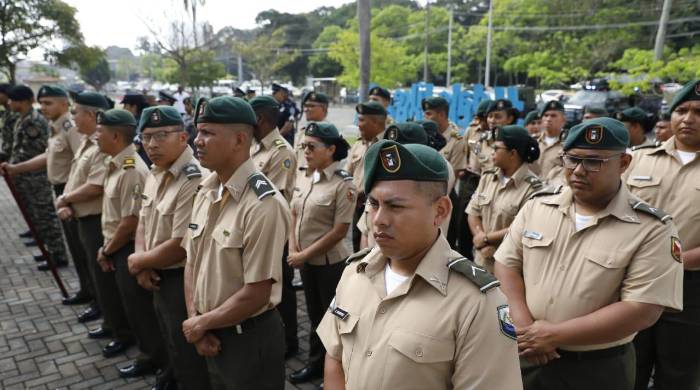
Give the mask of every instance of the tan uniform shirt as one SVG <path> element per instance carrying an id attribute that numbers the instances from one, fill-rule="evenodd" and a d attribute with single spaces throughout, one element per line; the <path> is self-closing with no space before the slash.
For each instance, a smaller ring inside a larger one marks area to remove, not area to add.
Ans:
<path id="1" fill-rule="evenodd" d="M 103 207 L 101 220 L 103 237 L 106 241 L 111 240 L 122 218 L 130 216 L 138 216 L 141 206 L 141 195 L 148 170 L 146 165 L 137 153 L 135 145 L 131 144 L 109 160 L 104 185 Z"/>
<path id="2" fill-rule="evenodd" d="M 481 175 L 484 171 L 492 169 L 494 166 L 492 160 L 493 150 L 490 131 L 480 130 L 480 127 L 473 127 L 474 132 L 470 130 L 467 141 L 468 147 L 468 170 L 474 174 Z"/>
<path id="3" fill-rule="evenodd" d="M 499 169 L 484 172 L 477 188 L 464 212 L 472 216 L 480 217 L 485 232 L 493 232 L 509 227 L 520 209 L 536 189 L 542 185 L 535 175 L 528 169 L 527 164 L 524 164 L 502 185 L 503 172 Z M 494 258 L 483 258 L 479 250 L 475 250 L 474 257 L 475 262 L 493 272 Z"/>
<path id="4" fill-rule="evenodd" d="M 359 139 L 353 144 L 350 150 L 346 169 L 353 177 L 353 183 L 358 192 L 363 193 L 364 191 L 364 157 L 369 147 L 380 140 L 384 139 L 384 130 L 370 141 Z"/>
<path id="5" fill-rule="evenodd" d="M 294 143 L 293 147 L 296 159 L 297 164 L 297 176 L 304 176 L 304 174 L 300 174 L 298 171 L 305 170 L 308 166 L 306 159 L 304 155 L 304 150 L 301 146 L 304 139 L 305 133 L 305 127 L 300 128 L 295 134 Z"/>
<path id="6" fill-rule="evenodd" d="M 80 145 L 73 159 L 68 179 L 63 193 L 68 193 L 86 183 L 99 186 L 104 186 L 107 164 L 110 156 L 101 153 L 96 143 L 96 132 L 89 136 L 84 135 Z M 88 201 L 70 204 L 77 218 L 92 215 L 98 215 L 102 213 L 102 195 Z"/>
<path id="7" fill-rule="evenodd" d="M 188 146 L 167 170 L 163 170 L 154 165 L 146 179 L 142 195 L 142 204 L 139 223 L 143 225 L 144 231 L 144 250 L 149 251 L 166 241 L 171 239 L 184 237 L 191 219 L 193 202 L 197 188 L 204 177 L 208 175 L 209 171 L 201 167 L 193 155 L 192 149 Z M 179 268 L 185 266 L 185 258 L 183 260 L 166 268 Z"/>
<path id="8" fill-rule="evenodd" d="M 450 164 L 455 171 L 463 170 L 467 168 L 467 144 L 466 139 L 459 134 L 459 129 L 456 124 L 450 121 L 448 127 L 441 133 L 448 143 L 440 150 L 440 152 Z"/>
<path id="9" fill-rule="evenodd" d="M 678 230 L 684 251 L 695 248 L 700 247 L 700 159 L 696 158 L 684 166 L 677 154 L 674 136 L 658 147 L 641 149 L 634 152 L 632 163 L 625 173 L 627 184 L 631 192 L 649 204 L 657 206 L 673 216 L 673 220 Z"/>
<path id="10" fill-rule="evenodd" d="M 586 315 L 618 301 L 630 301 L 654 304 L 677 310 L 682 309 L 682 295 L 683 273 L 682 264 L 674 259 L 671 251 L 673 238 L 678 236 L 673 222 L 662 223 L 658 218 L 633 209 L 630 203 L 639 201 L 623 185 L 606 208 L 597 214 L 588 226 L 576 232 L 573 194 L 568 187 L 556 195 L 538 197 L 526 203 L 513 222 L 507 235 L 494 256 L 497 262 L 521 272 L 524 280 L 527 305 L 534 318 L 557 323 Z M 614 342 L 596 345 L 561 346 L 566 350 L 596 350 L 624 344 L 634 339 L 632 334 Z"/>
<path id="11" fill-rule="evenodd" d="M 563 146 L 561 140 L 557 140 L 553 145 L 547 145 L 544 140 L 545 140 L 546 132 L 542 131 L 538 139 L 538 142 L 540 150 L 540 156 L 538 160 L 531 165 L 531 170 L 540 176 L 540 177 L 547 178 L 550 171 L 556 166 L 560 166 L 562 165 L 560 156 L 563 151 Z"/>
<path id="12" fill-rule="evenodd" d="M 69 111 L 54 121 L 50 123 L 52 134 L 48 141 L 46 153 L 47 159 L 47 174 L 49 182 L 54 185 L 63 184 L 67 182 L 73 158 L 80 145 L 83 136 L 78 132 L 77 127 L 74 126 Z"/>
<path id="13" fill-rule="evenodd" d="M 293 193 L 296 170 L 296 159 L 294 150 L 280 134 L 278 129 L 274 129 L 264 138 L 259 142 L 254 142 L 251 146 L 250 155 L 257 170 L 261 172 L 280 190 L 284 192 L 285 198 L 289 201 Z"/>
<path id="14" fill-rule="evenodd" d="M 477 286 L 464 276 L 448 269 L 447 262 L 463 256 L 451 249 L 445 238 L 440 236 L 418 266 L 414 275 L 397 287 L 390 295 L 386 295 L 385 276 L 386 257 L 376 247 L 360 261 L 349 263 L 337 287 L 335 299 L 319 326 L 317 332 L 329 355 L 342 362 L 347 390 L 400 389 L 481 389 L 485 390 L 504 389 L 513 390 L 522 389 L 516 342 L 501 332 L 497 308 L 506 306 L 504 295 L 496 288 L 482 293 Z M 338 309 L 348 313 L 343 320 L 338 314 Z"/>
<path id="15" fill-rule="evenodd" d="M 256 170 L 251 159 L 241 165 L 224 185 L 220 196 L 221 183 L 216 172 L 212 173 L 202 181 L 201 188 L 195 197 L 191 223 L 182 245 L 187 250 L 187 261 L 191 263 L 194 277 L 193 292 L 194 307 L 200 313 L 205 313 L 218 307 L 246 284 L 273 279 L 272 291 L 268 304 L 252 316 L 257 315 L 275 307 L 281 300 L 282 257 L 290 226 L 289 208 L 285 199 L 266 177 Z"/>
<path id="16" fill-rule="evenodd" d="M 296 215 L 295 237 L 301 250 L 305 249 L 320 239 L 336 225 L 352 223 L 353 216 L 356 205 L 356 191 L 350 175 L 343 176 L 336 172 L 338 168 L 338 163 L 333 163 L 322 171 L 299 180 L 296 186 L 291 206 Z M 323 265 L 334 264 L 344 260 L 352 253 L 342 239 L 329 251 L 322 255 L 309 259 L 307 263 L 313 265 Z"/>

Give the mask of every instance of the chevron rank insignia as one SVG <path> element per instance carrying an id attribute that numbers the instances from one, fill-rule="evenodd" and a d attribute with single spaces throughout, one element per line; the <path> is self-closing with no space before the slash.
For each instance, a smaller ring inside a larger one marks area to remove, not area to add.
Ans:
<path id="1" fill-rule="evenodd" d="M 131 157 L 126 157 L 125 159 L 124 157 L 123 163 L 122 165 L 123 169 L 127 169 L 134 168 L 136 164 L 136 162 L 135 158 Z"/>
<path id="2" fill-rule="evenodd" d="M 485 269 L 480 267 L 470 260 L 463 257 L 462 258 L 458 258 L 451 261 L 447 264 L 448 268 L 464 276 L 476 285 L 482 293 L 486 293 L 489 290 L 499 286 L 500 282 L 491 274 Z"/>
<path id="3" fill-rule="evenodd" d="M 275 189 L 266 177 L 260 173 L 255 173 L 249 177 L 248 181 L 249 185 L 257 195 L 258 199 L 262 199 L 266 197 L 275 193 Z"/>

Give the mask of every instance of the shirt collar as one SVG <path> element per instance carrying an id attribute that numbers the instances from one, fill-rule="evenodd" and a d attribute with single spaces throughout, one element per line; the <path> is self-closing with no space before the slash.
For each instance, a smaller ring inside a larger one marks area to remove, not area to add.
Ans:
<path id="1" fill-rule="evenodd" d="M 282 138 L 282 137 L 277 128 L 275 128 L 261 140 L 259 142 L 264 148 L 265 149 L 269 149 L 274 145 L 274 141 L 277 139 Z"/>
<path id="2" fill-rule="evenodd" d="M 370 146 L 382 139 L 384 139 L 384 135 L 386 131 L 387 130 L 383 130 L 375 136 L 372 140 L 368 142 L 367 140 L 362 139 L 362 143 L 367 145 Z"/>
<path id="3" fill-rule="evenodd" d="M 171 165 L 167 170 L 167 171 L 171 173 L 175 180 L 182 172 L 182 168 L 192 160 L 193 156 L 193 151 L 188 144 L 180 155 Z"/>
<path id="4" fill-rule="evenodd" d="M 625 185 L 621 183 L 620 187 L 618 191 L 605 208 L 595 215 L 597 221 L 609 215 L 611 215 L 622 221 L 627 222 L 639 223 L 640 221 L 636 213 L 632 208 L 628 200 L 632 198 L 631 194 Z M 573 203 L 573 192 L 569 187 L 565 187 L 561 193 L 549 199 L 546 199 L 542 202 L 549 205 L 558 206 L 558 208 L 563 214 L 567 214 L 570 207 Z"/>
<path id="5" fill-rule="evenodd" d="M 338 163 L 339 162 L 335 161 L 332 163 L 327 167 L 321 171 L 322 177 L 325 177 L 325 180 L 330 180 L 333 176 L 338 168 L 337 169 Z"/>
<path id="6" fill-rule="evenodd" d="M 506 184 L 512 183 L 513 186 L 518 187 L 524 180 L 528 175 L 529 169 L 525 163 L 524 163 L 515 171 Z M 503 171 L 499 168 L 498 170 L 497 179 L 504 177 Z"/>
<path id="7" fill-rule="evenodd" d="M 256 171 L 255 166 L 250 158 L 239 167 L 224 185 L 225 189 L 229 191 L 232 199 L 237 202 L 240 201 L 248 182 L 248 178 Z M 206 192 L 205 194 L 212 203 L 218 198 L 218 193 L 220 182 L 217 174 L 214 172 L 204 180 L 201 183 L 202 187 Z"/>

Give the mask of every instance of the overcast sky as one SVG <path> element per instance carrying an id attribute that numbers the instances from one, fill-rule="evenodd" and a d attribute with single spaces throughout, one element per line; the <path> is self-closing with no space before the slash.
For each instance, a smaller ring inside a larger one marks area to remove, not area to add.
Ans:
<path id="1" fill-rule="evenodd" d="M 78 10 L 77 17 L 87 44 L 105 47 L 112 45 L 134 49 L 138 37 L 151 35 L 144 21 L 151 24 L 158 29 L 167 29 L 168 19 L 174 15 L 174 10 L 183 9 L 183 0 L 64 0 Z M 256 28 L 255 18 L 259 12 L 270 9 L 275 9 L 281 12 L 298 13 L 311 11 L 323 5 L 335 7 L 350 2 L 346 0 L 205 0 L 205 5 L 198 8 L 198 20 L 208 21 L 216 31 L 227 25 L 242 29 Z"/>

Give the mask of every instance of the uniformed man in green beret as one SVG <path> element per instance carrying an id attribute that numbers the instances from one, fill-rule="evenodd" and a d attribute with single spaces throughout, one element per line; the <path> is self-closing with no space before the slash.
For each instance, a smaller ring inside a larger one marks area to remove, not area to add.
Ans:
<path id="1" fill-rule="evenodd" d="M 649 120 L 646 112 L 638 107 L 631 107 L 617 113 L 616 114 L 616 119 L 624 123 L 630 134 L 630 148 L 640 146 L 646 144 L 653 144 L 653 141 L 648 140 L 646 135 L 651 129 L 648 124 Z"/>
<path id="2" fill-rule="evenodd" d="M 185 295 L 189 318 L 182 325 L 184 335 L 206 359 L 211 384 L 214 389 L 282 389 L 284 385 L 284 331 L 279 312 L 274 308 L 281 300 L 282 267 L 280 262 L 290 227 L 290 211 L 286 200 L 268 178 L 257 170 L 249 154 L 254 138 L 254 129 L 257 123 L 254 111 L 248 103 L 239 98 L 224 96 L 207 100 L 201 99 L 196 108 L 198 136 L 195 141 L 200 164 L 213 172 L 203 180 L 195 197 L 191 221 L 182 245 L 188 251 L 185 275 Z"/>
<path id="3" fill-rule="evenodd" d="M 389 107 L 391 103 L 391 95 L 390 91 L 386 89 L 379 86 L 375 86 L 369 90 L 368 95 L 368 101 L 374 101 L 378 102 L 388 111 Z M 386 127 L 392 124 L 395 122 L 391 115 L 387 114 Z"/>
<path id="4" fill-rule="evenodd" d="M 438 228 L 451 212 L 451 201 L 447 195 L 448 165 L 440 153 L 425 145 L 414 144 L 402 145 L 393 141 L 383 140 L 370 147 L 366 157 L 364 189 L 367 194 L 376 247 L 350 256 L 333 300 L 317 331 L 327 351 L 324 382 L 325 389 L 467 389 L 518 389 L 522 388 L 513 328 L 507 316 L 507 304 L 493 276 L 453 250 Z"/>
<path id="5" fill-rule="evenodd" d="M 635 382 L 635 353 L 631 342 L 637 332 L 654 324 L 664 310 L 681 310 L 683 277 L 678 234 L 670 216 L 630 193 L 620 178 L 629 166 L 631 157 L 626 151 L 630 136 L 622 123 L 610 118 L 596 118 L 574 126 L 565 139 L 562 158 L 568 186 L 536 191 L 519 212 L 495 254 L 495 272 L 507 297 L 520 351 L 525 389 L 549 390 L 570 389 L 632 390 Z"/>
<path id="6" fill-rule="evenodd" d="M 658 143 L 663 143 L 674 135 L 671 128 L 671 113 L 667 110 L 663 110 L 659 115 L 658 119 L 655 124 L 654 128 L 655 142 Z"/>
<path id="7" fill-rule="evenodd" d="M 536 138 L 539 136 L 541 128 L 541 120 L 539 117 L 539 113 L 537 110 L 533 110 L 526 115 L 524 119 L 524 125 L 527 130 L 532 137 Z"/>
<path id="8" fill-rule="evenodd" d="M 555 176 L 558 176 L 561 166 L 561 162 L 560 155 L 562 151 L 562 132 L 566 122 L 565 110 L 563 104 L 556 100 L 552 100 L 540 108 L 539 113 L 542 123 L 541 127 L 542 129 L 541 134 L 538 140 L 541 153 L 537 162 L 531 165 L 532 171 L 545 181 Z M 550 174 L 550 170 L 554 170 L 557 172 Z"/>
<path id="9" fill-rule="evenodd" d="M 608 112 L 603 108 L 599 107 L 595 107 L 587 106 L 584 110 L 584 115 L 583 113 L 582 120 L 584 121 L 596 118 L 603 117 L 607 116 Z"/>
<path id="10" fill-rule="evenodd" d="M 309 92 L 304 98 L 302 102 L 302 107 L 306 121 L 309 122 L 319 122 L 326 121 L 330 102 L 330 98 L 325 94 L 318 92 Z M 299 132 L 296 133 L 293 146 L 295 151 L 297 166 L 297 175 L 303 176 L 307 174 L 306 166 L 307 166 L 304 156 L 304 151 L 301 145 L 303 141 L 305 132 L 305 127 L 302 127 Z"/>

